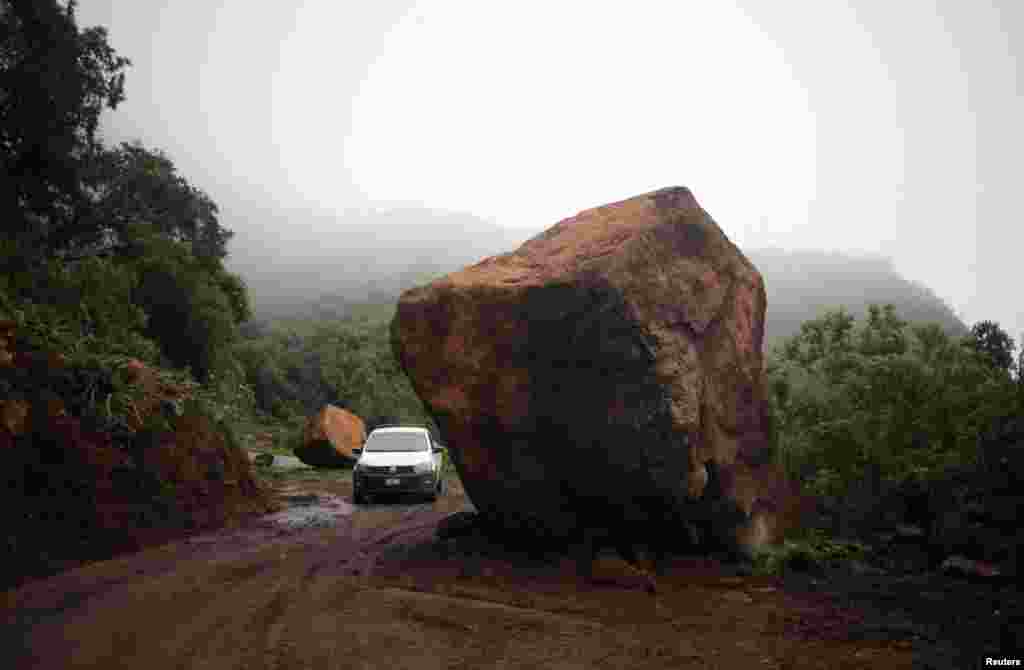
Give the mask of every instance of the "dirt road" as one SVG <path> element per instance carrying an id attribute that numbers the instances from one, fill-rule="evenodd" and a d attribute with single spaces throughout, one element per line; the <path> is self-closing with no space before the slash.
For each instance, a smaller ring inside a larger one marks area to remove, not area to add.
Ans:
<path id="1" fill-rule="evenodd" d="M 220 669 L 403 668 L 889 668 L 912 667 L 913 650 L 906 640 L 850 642 L 847 633 L 862 617 L 826 598 L 788 592 L 777 578 L 733 577 L 722 566 L 705 559 L 677 560 L 653 597 L 625 578 L 601 584 L 583 583 L 565 557 L 528 557 L 473 537 L 439 541 L 433 535 L 438 520 L 469 505 L 457 481 L 437 504 L 401 503 L 351 507 L 351 481 L 335 477 L 327 481 L 282 479 L 275 487 L 293 515 L 254 520 L 240 527 L 178 541 L 132 555 L 79 568 L 4 594 L 2 647 L 13 668 L 215 668 Z"/>

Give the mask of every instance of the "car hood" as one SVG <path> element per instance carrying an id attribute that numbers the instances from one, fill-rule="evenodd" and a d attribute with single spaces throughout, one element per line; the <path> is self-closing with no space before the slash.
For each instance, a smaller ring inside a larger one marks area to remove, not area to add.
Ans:
<path id="1" fill-rule="evenodd" d="M 412 465 L 431 462 L 431 452 L 419 451 L 417 452 L 363 452 L 358 462 L 360 465 L 369 466 Z"/>

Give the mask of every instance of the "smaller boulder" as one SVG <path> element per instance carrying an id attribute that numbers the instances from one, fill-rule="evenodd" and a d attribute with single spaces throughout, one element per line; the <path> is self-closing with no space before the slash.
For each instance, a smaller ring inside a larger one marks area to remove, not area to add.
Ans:
<path id="1" fill-rule="evenodd" d="M 296 457 L 305 464 L 315 467 L 348 467 L 354 464 L 356 459 L 352 449 L 361 448 L 366 438 L 365 425 L 361 418 L 343 409 L 327 404 L 318 414 L 308 419 L 303 431 L 301 444 L 293 450 Z"/>

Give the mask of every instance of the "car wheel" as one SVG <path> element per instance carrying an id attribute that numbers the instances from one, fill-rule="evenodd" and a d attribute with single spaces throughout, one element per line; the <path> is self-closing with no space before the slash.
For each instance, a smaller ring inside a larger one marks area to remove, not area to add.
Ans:
<path id="1" fill-rule="evenodd" d="M 437 496 L 445 496 L 447 492 L 447 484 L 445 480 L 441 478 L 438 485 L 437 492 Z"/>
<path id="2" fill-rule="evenodd" d="M 358 491 L 355 491 L 353 495 L 353 504 L 361 505 L 366 503 L 366 499 L 365 495 Z"/>

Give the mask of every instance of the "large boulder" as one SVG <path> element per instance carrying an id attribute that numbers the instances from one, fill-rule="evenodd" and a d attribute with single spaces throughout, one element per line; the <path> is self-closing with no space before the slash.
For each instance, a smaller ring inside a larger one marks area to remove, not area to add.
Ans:
<path id="1" fill-rule="evenodd" d="M 612 528 L 643 539 L 680 537 L 694 523 L 747 549 L 780 539 L 784 524 L 793 519 L 791 490 L 769 462 L 768 419 L 761 352 L 766 302 L 762 277 L 685 188 L 669 188 L 583 212 L 558 223 L 510 253 L 490 258 L 402 295 L 392 327 L 393 348 L 416 391 L 441 428 L 466 491 L 482 515 L 506 529 L 549 538 L 572 539 L 584 528 Z"/>
<path id="2" fill-rule="evenodd" d="M 343 409 L 330 405 L 325 405 L 319 413 L 308 419 L 303 431 L 301 444 L 293 450 L 295 454 L 303 463 L 315 467 L 350 467 L 357 460 L 352 449 L 363 447 L 366 437 L 365 425 L 361 418 Z"/>

